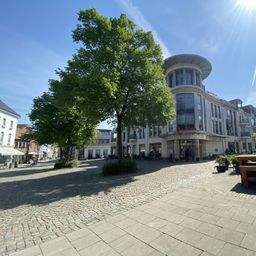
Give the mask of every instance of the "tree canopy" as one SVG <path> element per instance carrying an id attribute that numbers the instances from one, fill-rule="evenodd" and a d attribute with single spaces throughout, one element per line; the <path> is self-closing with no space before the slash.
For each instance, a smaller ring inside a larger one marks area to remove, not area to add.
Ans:
<path id="1" fill-rule="evenodd" d="M 67 107 L 67 106 L 60 108 L 56 103 L 56 95 L 53 89 L 52 85 L 61 82 L 54 80 L 50 80 L 50 86 L 51 86 L 49 91 L 42 94 L 41 96 L 34 99 L 33 106 L 32 110 L 29 116 L 32 123 L 32 138 L 36 140 L 40 144 L 56 144 L 60 147 L 62 155 L 65 159 L 65 160 L 69 160 L 71 157 L 71 147 L 74 146 L 79 147 L 89 142 L 94 138 L 95 132 L 96 123 L 91 120 L 89 121 L 88 119 L 74 104 Z"/>
<path id="2" fill-rule="evenodd" d="M 121 135 L 123 127 L 144 127 L 148 125 L 166 125 L 167 121 L 174 116 L 174 99 L 165 79 L 163 68 L 163 59 L 160 47 L 155 42 L 151 32 L 147 32 L 136 28 L 135 24 L 122 14 L 117 18 L 110 18 L 102 16 L 94 9 L 80 10 L 79 23 L 73 33 L 73 40 L 80 46 L 67 65 L 66 69 L 56 71 L 60 79 L 51 81 L 49 92 L 34 100 L 34 105 L 30 117 L 33 123 L 34 132 L 38 142 L 48 143 L 57 142 L 60 146 L 73 144 L 77 145 L 85 141 L 81 138 L 90 138 L 96 123 L 109 119 L 116 126 L 117 136 L 117 147 L 118 159 L 122 158 L 122 140 Z"/>
<path id="3" fill-rule="evenodd" d="M 80 108 L 102 121 L 110 118 L 117 127 L 118 158 L 122 158 L 122 147 L 121 132 L 124 127 L 131 127 L 151 125 L 165 125 L 168 120 L 174 116 L 174 100 L 171 92 L 166 83 L 163 67 L 163 59 L 160 47 L 155 42 L 151 32 L 147 32 L 136 28 L 135 24 L 131 21 L 123 14 L 117 18 L 110 18 L 102 16 L 95 9 L 81 10 L 79 16 L 79 23 L 73 33 L 73 39 L 80 47 L 69 62 L 65 70 L 59 70 L 60 77 L 63 82 L 61 87 L 59 87 L 59 93 L 68 105 L 71 100 L 76 99 L 79 103 Z"/>

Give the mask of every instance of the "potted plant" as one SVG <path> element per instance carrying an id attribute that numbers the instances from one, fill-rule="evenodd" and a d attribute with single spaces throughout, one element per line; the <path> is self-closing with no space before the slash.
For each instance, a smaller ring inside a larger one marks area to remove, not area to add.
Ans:
<path id="1" fill-rule="evenodd" d="M 233 166 L 234 171 L 237 173 L 239 173 L 239 162 L 236 155 L 232 155 L 230 158 L 231 162 Z"/>
<path id="2" fill-rule="evenodd" d="M 216 163 L 218 163 L 218 166 L 216 166 L 217 171 L 220 172 L 226 172 L 224 171 L 228 170 L 229 164 L 230 166 L 230 161 L 229 156 L 225 155 L 220 155 L 222 156 L 218 156 L 216 160 Z"/>

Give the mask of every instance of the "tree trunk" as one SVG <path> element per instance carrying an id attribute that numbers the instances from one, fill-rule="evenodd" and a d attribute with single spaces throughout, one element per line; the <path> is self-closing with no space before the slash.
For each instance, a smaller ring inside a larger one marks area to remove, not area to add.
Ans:
<path id="1" fill-rule="evenodd" d="M 63 160 L 63 149 L 61 145 L 60 148 L 60 160 Z"/>
<path id="2" fill-rule="evenodd" d="M 122 119 L 120 115 L 118 115 L 117 118 L 117 154 L 118 160 L 121 160 L 123 157 L 123 153 L 122 138 Z"/>

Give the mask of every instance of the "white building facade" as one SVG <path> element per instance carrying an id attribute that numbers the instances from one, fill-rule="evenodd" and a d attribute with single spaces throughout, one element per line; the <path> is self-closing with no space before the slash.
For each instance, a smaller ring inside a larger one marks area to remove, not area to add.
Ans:
<path id="1" fill-rule="evenodd" d="M 125 154 L 142 155 L 148 156 L 152 153 L 165 158 L 169 157 L 171 151 L 175 160 L 199 160 L 214 155 L 222 154 L 226 152 L 234 153 L 251 152 L 255 151 L 255 143 L 253 142 L 252 135 L 256 127 L 256 109 L 252 106 L 242 106 L 242 101 L 238 99 L 227 101 L 220 98 L 216 95 L 207 91 L 203 83 L 210 73 L 212 68 L 210 62 L 206 59 L 200 56 L 191 54 L 183 54 L 170 57 L 165 60 L 164 68 L 167 82 L 176 100 L 176 116 L 175 120 L 170 120 L 166 126 L 162 127 L 144 127 L 128 128 L 123 131 L 123 147 Z"/>
<path id="2" fill-rule="evenodd" d="M 84 146 L 83 157 L 85 159 L 100 158 L 104 157 L 104 158 L 108 157 L 109 154 L 110 156 L 111 142 L 111 138 L 112 134 L 111 130 L 105 129 L 98 129 L 98 134 L 93 144 L 87 145 Z"/>
<path id="3" fill-rule="evenodd" d="M 3 102 L 0 99 L 0 164 L 5 164 L 9 163 L 13 160 L 13 156 L 22 155 L 24 154 L 19 151 L 14 149 L 15 142 L 15 138 L 17 123 L 20 116 L 13 110 Z"/>

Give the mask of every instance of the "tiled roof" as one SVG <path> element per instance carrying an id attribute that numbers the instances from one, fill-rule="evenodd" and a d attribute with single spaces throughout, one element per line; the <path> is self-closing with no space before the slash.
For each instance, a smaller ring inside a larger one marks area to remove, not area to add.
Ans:
<path id="1" fill-rule="evenodd" d="M 3 110 L 7 112 L 17 116 L 20 117 L 20 115 L 8 106 L 2 101 L 0 99 L 0 110 Z"/>

